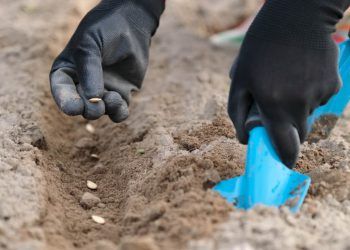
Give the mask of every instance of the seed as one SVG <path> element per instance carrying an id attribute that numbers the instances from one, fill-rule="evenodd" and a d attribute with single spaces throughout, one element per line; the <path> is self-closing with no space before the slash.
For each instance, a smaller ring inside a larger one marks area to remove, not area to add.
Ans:
<path id="1" fill-rule="evenodd" d="M 93 182 L 88 180 L 87 183 L 87 187 L 92 190 L 96 190 L 97 188 L 97 184 Z"/>
<path id="2" fill-rule="evenodd" d="M 138 148 L 137 153 L 141 155 L 145 154 L 145 149 L 141 149 L 143 148 L 139 149 Z"/>
<path id="3" fill-rule="evenodd" d="M 89 99 L 89 102 L 93 103 L 97 103 L 101 101 L 103 99 L 99 98 L 93 98 Z"/>
<path id="4" fill-rule="evenodd" d="M 99 159 L 99 156 L 96 154 L 91 154 L 91 158 L 93 158 L 97 160 Z"/>
<path id="5" fill-rule="evenodd" d="M 99 224 L 105 224 L 105 219 L 101 217 L 96 215 L 92 215 L 91 217 L 93 221 Z"/>
<path id="6" fill-rule="evenodd" d="M 95 133 L 95 129 L 93 125 L 89 124 L 86 124 L 86 130 L 90 133 L 92 134 Z"/>

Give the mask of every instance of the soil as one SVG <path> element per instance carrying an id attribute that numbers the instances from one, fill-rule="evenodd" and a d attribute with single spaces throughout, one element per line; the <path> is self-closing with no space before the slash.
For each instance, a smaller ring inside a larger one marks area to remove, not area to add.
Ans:
<path id="1" fill-rule="evenodd" d="M 338 120 L 338 117 L 333 115 L 325 115 L 315 121 L 313 125 L 312 129 L 307 139 L 309 142 L 316 143 L 320 141 L 322 139 L 327 139 L 332 131 L 336 125 Z"/>
<path id="2" fill-rule="evenodd" d="M 205 37 L 230 29 L 237 26 L 243 22 L 247 16 L 254 15 L 264 1 L 265 0 L 223 0 L 217 1 L 214 5 L 211 0 L 191 1 L 183 0 L 175 0 L 176 4 L 173 8 L 178 17 L 189 27 L 191 27 L 196 34 Z"/>
<path id="3" fill-rule="evenodd" d="M 59 112 L 52 100 L 48 84 L 48 74 L 52 60 L 63 47 L 82 16 L 94 2 L 85 0 L 75 1 L 4 0 L 0 13 L 4 17 L 0 27 L 0 67 L 2 74 L 0 89 L 0 249 L 100 249 L 104 250 L 209 249 L 348 249 L 350 232 L 350 161 L 349 112 L 338 123 L 330 138 L 305 144 L 297 169 L 312 176 L 313 183 L 302 211 L 294 216 L 285 209 L 257 208 L 248 212 L 236 210 L 210 189 L 221 180 L 242 174 L 244 170 L 245 147 L 239 144 L 226 113 L 226 102 L 229 86 L 228 71 L 237 51 L 230 49 L 215 49 L 178 15 L 178 9 L 183 8 L 180 0 L 169 1 L 168 8 L 152 45 L 150 68 L 142 91 L 134 96 L 130 107 L 131 115 L 127 121 L 117 125 L 105 118 L 90 123 L 78 117 L 68 117 Z M 106 219 L 103 225 L 92 220 L 92 214 Z M 96 183 L 97 189 L 87 188 L 87 180 Z"/>

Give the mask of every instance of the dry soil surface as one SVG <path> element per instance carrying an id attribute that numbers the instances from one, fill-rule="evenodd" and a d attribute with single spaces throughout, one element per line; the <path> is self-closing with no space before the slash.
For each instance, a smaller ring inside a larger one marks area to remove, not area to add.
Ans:
<path id="1" fill-rule="evenodd" d="M 0 32 L 0 69 L 1 73 L 0 98 L 0 249 L 75 249 L 126 250 L 187 249 L 191 250 L 264 249 L 350 249 L 350 158 L 350 125 L 349 114 L 340 122 L 330 138 L 315 144 L 305 144 L 298 166 L 298 170 L 312 175 L 313 183 L 301 213 L 294 215 L 283 209 L 257 208 L 248 212 L 237 211 L 210 189 L 218 181 L 243 173 L 245 148 L 238 143 L 225 109 L 229 85 L 227 73 L 237 51 L 214 49 L 177 15 L 182 0 L 170 1 L 159 31 L 152 44 L 150 69 L 142 91 L 133 97 L 130 119 L 121 124 L 114 124 L 106 118 L 89 123 L 80 118 L 67 117 L 58 111 L 49 94 L 48 74 L 53 57 L 61 50 L 81 17 L 91 3 L 87 0 L 77 1 L 2 0 Z M 105 218 L 105 224 L 99 224 L 92 220 L 92 214 Z M 96 183 L 97 189 L 92 190 L 87 187 L 87 180 Z"/>

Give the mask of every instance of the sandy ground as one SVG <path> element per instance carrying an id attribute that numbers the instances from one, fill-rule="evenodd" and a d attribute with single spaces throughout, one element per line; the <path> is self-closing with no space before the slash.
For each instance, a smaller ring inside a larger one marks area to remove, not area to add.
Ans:
<path id="1" fill-rule="evenodd" d="M 0 32 L 0 68 L 1 72 L 0 99 L 0 249 L 56 249 L 143 250 L 172 249 L 206 250 L 249 249 L 350 249 L 350 158 L 349 112 L 339 124 L 330 138 L 315 144 L 305 144 L 297 169 L 312 176 L 313 183 L 301 213 L 293 215 L 284 209 L 258 208 L 248 212 L 237 211 L 210 189 L 217 181 L 243 173 L 245 148 L 238 143 L 225 111 L 229 80 L 227 73 L 237 51 L 213 49 L 178 13 L 183 6 L 180 0 L 170 2 L 159 31 L 153 42 L 150 68 L 142 92 L 135 95 L 132 102 L 130 119 L 121 124 L 113 124 L 107 118 L 88 123 L 82 119 L 64 116 L 56 108 L 49 93 L 48 74 L 52 59 L 62 48 L 82 14 L 88 9 L 89 1 L 64 0 L 60 1 L 46 0 L 44 4 L 38 0 L 2 0 Z M 107 222 L 99 226 L 91 219 L 92 215 L 102 216 Z M 86 187 L 86 180 L 94 181 L 99 187 L 94 192 Z M 87 123 L 95 128 L 94 134 L 86 130 Z M 94 196 L 86 199 L 86 191 Z"/>

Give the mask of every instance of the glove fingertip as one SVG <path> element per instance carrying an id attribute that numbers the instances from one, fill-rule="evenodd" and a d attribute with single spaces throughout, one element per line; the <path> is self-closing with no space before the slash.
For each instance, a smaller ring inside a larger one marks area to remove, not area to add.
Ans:
<path id="1" fill-rule="evenodd" d="M 119 93 L 114 91 L 109 91 L 104 95 L 103 100 L 105 102 L 106 108 L 106 114 L 111 114 L 115 113 L 115 111 L 123 105 L 124 105 L 125 102 Z"/>
<path id="2" fill-rule="evenodd" d="M 292 168 L 294 167 L 298 159 L 299 154 L 300 150 L 300 141 L 299 134 L 297 130 L 294 126 L 290 124 L 284 125 L 274 125 L 270 124 L 266 126 L 270 135 L 272 143 L 275 149 L 281 160 L 287 167 Z"/>
<path id="3" fill-rule="evenodd" d="M 75 99 L 67 102 L 61 102 L 59 105 L 60 110 L 66 114 L 70 116 L 75 116 L 80 115 L 83 113 L 84 109 L 84 105 L 83 100 L 79 99 Z"/>
<path id="4" fill-rule="evenodd" d="M 118 92 L 114 91 L 109 91 L 107 92 L 106 92 L 103 98 L 104 101 L 106 106 L 106 113 L 114 123 L 119 123 L 123 121 L 128 118 L 129 114 L 128 105 L 127 103 Z"/>
<path id="5" fill-rule="evenodd" d="M 85 103 L 84 114 L 83 112 L 83 117 L 88 120 L 96 120 L 103 116 L 105 113 L 105 106 L 103 102 L 101 100 L 99 103 L 93 104 L 89 103 Z"/>
<path id="6" fill-rule="evenodd" d="M 241 144 L 246 145 L 248 144 L 248 139 L 249 137 L 245 130 L 244 130 L 237 128 L 236 129 L 236 135 L 238 140 Z"/>
<path id="7" fill-rule="evenodd" d="M 113 114 L 109 114 L 110 119 L 114 122 L 117 123 L 119 123 L 127 119 L 129 115 L 129 112 L 128 107 L 123 105 L 123 106 L 120 107 L 117 112 Z"/>

